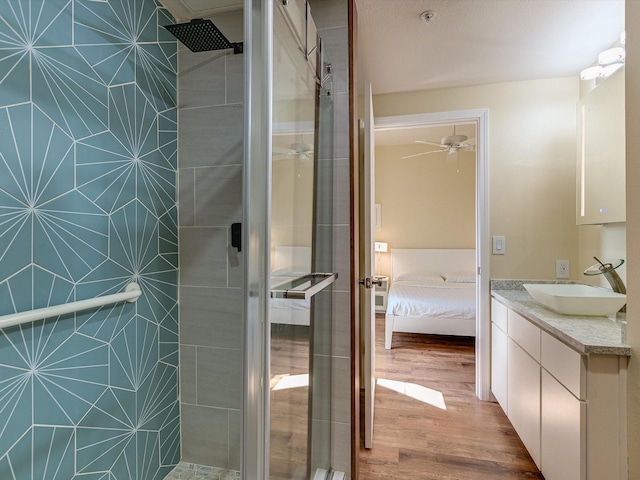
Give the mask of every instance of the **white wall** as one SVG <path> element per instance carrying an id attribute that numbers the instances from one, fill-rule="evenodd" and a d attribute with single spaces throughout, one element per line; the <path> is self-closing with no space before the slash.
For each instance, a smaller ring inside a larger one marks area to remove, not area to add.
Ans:
<path id="1" fill-rule="evenodd" d="M 475 248 L 475 151 L 460 151 L 459 163 L 442 153 L 403 159 L 402 157 L 425 151 L 424 145 L 376 146 L 375 161 L 375 201 L 381 205 L 382 217 L 381 227 L 375 230 L 375 240 L 388 243 L 390 249 L 397 248 Z M 376 254 L 376 274 L 389 276 L 390 272 L 390 252 Z"/>
<path id="2" fill-rule="evenodd" d="M 489 109 L 490 230 L 492 235 L 505 235 L 507 239 L 507 255 L 491 256 L 491 278 L 555 278 L 555 259 L 569 259 L 572 265 L 577 265 L 578 230 L 575 221 L 576 104 L 579 93 L 579 81 L 577 77 L 496 84 L 490 85 L 379 95 L 373 97 L 376 117 L 473 109 Z"/>
<path id="3" fill-rule="evenodd" d="M 625 260 L 624 264 L 616 270 L 626 285 L 627 281 L 627 270 L 628 264 L 626 250 L 626 239 L 627 229 L 625 223 L 618 223 L 614 224 L 592 225 L 579 226 L 578 255 L 578 264 L 574 273 L 574 278 L 583 283 L 603 286 L 608 288 L 612 288 L 603 275 L 591 276 L 586 276 L 582 274 L 585 269 L 595 264 L 596 260 L 592 257 L 597 256 L 600 260 L 621 258 Z"/>

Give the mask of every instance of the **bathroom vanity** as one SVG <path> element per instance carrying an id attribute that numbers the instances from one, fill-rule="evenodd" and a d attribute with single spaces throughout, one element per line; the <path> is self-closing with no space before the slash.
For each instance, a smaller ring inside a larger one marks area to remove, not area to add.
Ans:
<path id="1" fill-rule="evenodd" d="M 626 399 L 627 365 L 630 348 L 625 342 L 626 314 L 620 314 L 604 317 L 580 317 L 559 315 L 541 306 L 522 288 L 522 281 L 492 281 L 491 317 L 492 340 L 491 345 L 491 377 L 492 393 L 507 415 L 531 456 L 547 480 L 611 480 L 627 478 L 626 421 Z"/>

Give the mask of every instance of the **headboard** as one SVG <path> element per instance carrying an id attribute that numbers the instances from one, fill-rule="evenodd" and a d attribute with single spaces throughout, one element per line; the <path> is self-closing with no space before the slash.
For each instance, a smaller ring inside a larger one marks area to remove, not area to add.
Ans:
<path id="1" fill-rule="evenodd" d="M 462 271 L 469 272 L 476 272 L 476 249 L 391 249 L 391 281 L 393 281 L 402 273 L 422 271 L 425 272 L 431 272 L 443 274 Z"/>
<path id="2" fill-rule="evenodd" d="M 311 268 L 311 247 L 305 246 L 275 246 L 275 257 L 273 261 L 273 270 L 283 270 L 300 271 L 305 273 L 309 273 Z"/>

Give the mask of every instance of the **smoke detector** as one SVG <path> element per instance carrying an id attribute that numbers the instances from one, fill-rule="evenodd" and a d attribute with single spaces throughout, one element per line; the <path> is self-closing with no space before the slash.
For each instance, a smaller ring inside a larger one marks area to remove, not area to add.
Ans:
<path id="1" fill-rule="evenodd" d="M 420 18 L 424 21 L 425 24 L 427 24 L 436 16 L 436 12 L 432 10 L 429 10 L 425 11 L 420 14 Z"/>

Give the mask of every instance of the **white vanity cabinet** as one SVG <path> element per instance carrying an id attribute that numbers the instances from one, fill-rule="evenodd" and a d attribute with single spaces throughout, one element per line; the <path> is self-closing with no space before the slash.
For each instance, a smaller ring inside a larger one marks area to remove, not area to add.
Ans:
<path id="1" fill-rule="evenodd" d="M 492 298 L 492 382 L 492 391 L 546 480 L 626 480 L 626 379 L 627 357 L 623 355 L 581 354 L 525 317 Z"/>
<path id="2" fill-rule="evenodd" d="M 586 362 L 587 358 L 546 333 L 542 331 L 541 342 L 541 450 L 543 472 L 546 480 L 586 480 L 586 441 L 587 437 L 586 422 Z"/>
<path id="3" fill-rule="evenodd" d="M 578 122 L 577 169 L 576 175 L 577 185 L 577 224 L 597 224 L 617 222 L 624 222 L 626 218 L 625 195 L 625 78 L 624 68 L 609 77 L 578 101 Z"/>
<path id="4" fill-rule="evenodd" d="M 505 412 L 508 412 L 508 391 L 507 393 L 508 357 L 507 318 L 508 310 L 506 306 L 492 298 L 491 303 L 492 335 L 491 333 L 491 390 L 494 396 Z"/>
<path id="5" fill-rule="evenodd" d="M 512 310 L 508 310 L 508 379 L 507 383 L 508 399 L 508 406 L 507 415 L 515 429 L 537 466 L 541 469 L 540 438 L 540 418 L 541 412 L 540 405 L 541 397 L 540 374 L 540 329 Z"/>

